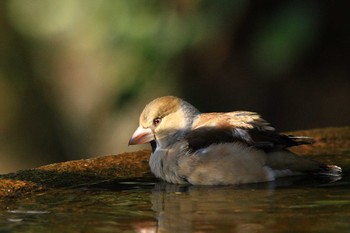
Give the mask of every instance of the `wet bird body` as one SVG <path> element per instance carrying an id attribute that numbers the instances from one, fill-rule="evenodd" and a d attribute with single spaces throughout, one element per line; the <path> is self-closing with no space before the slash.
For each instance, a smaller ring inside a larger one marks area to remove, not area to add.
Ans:
<path id="1" fill-rule="evenodd" d="M 129 144 L 140 144 L 150 142 L 152 146 L 152 152 L 150 160 L 150 167 L 155 176 L 171 183 L 180 184 L 188 183 L 196 185 L 215 185 L 238 184 L 272 181 L 277 177 L 311 173 L 320 173 L 335 176 L 339 176 L 341 172 L 340 168 L 334 165 L 328 165 L 298 156 L 287 150 L 288 147 L 311 143 L 312 139 L 305 137 L 298 137 L 280 134 L 255 112 L 239 111 L 223 113 L 200 113 L 194 106 L 179 98 L 171 96 L 166 96 L 155 99 L 146 106 L 140 117 L 140 125 L 130 139 Z"/>

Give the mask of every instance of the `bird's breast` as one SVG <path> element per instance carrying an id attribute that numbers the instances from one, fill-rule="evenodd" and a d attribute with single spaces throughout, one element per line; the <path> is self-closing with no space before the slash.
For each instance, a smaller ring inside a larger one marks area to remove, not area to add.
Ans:
<path id="1" fill-rule="evenodd" d="M 151 155 L 149 163 L 151 171 L 155 176 L 164 180 L 168 182 L 178 184 L 182 184 L 187 183 L 186 178 L 184 177 L 179 174 L 178 157 L 180 154 L 175 152 L 174 149 L 163 149 L 157 148 Z"/>

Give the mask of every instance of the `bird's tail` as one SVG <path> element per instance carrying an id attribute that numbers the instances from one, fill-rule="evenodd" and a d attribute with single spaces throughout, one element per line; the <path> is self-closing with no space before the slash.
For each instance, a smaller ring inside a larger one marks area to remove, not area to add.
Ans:
<path id="1" fill-rule="evenodd" d="M 318 173 L 317 171 L 317 175 L 331 176 L 338 177 L 342 176 L 342 171 L 341 167 L 340 167 L 336 165 L 330 165 L 322 164 L 320 167 L 320 169 Z"/>
<path id="2" fill-rule="evenodd" d="M 295 155 L 295 154 L 287 150 L 281 150 L 283 151 L 278 151 L 267 153 L 266 165 L 270 167 L 274 170 L 281 171 L 291 171 L 287 174 L 283 173 L 278 173 L 277 177 L 278 176 L 284 176 L 294 174 L 311 174 L 324 176 L 335 177 L 342 177 L 342 170 L 339 166 L 333 165 L 329 165 L 310 159 Z"/>
<path id="3" fill-rule="evenodd" d="M 304 136 L 300 136 L 288 135 L 286 136 L 290 139 L 292 139 L 295 144 L 296 145 L 311 144 L 315 143 L 315 141 L 312 137 Z"/>

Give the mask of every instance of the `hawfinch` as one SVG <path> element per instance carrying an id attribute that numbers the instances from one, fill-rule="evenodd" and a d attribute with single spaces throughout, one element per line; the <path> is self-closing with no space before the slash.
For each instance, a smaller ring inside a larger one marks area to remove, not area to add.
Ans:
<path id="1" fill-rule="evenodd" d="M 151 169 L 155 176 L 171 183 L 178 184 L 209 185 L 222 185 L 251 183 L 272 181 L 278 177 L 302 174 L 322 174 L 332 176 L 341 176 L 341 168 L 334 165 L 328 165 L 315 161 L 300 157 L 286 149 L 289 147 L 313 143 L 309 137 L 298 137 L 276 133 L 273 127 L 256 113 L 245 111 L 238 111 L 223 113 L 200 113 L 194 106 L 179 98 L 172 96 L 166 96 L 158 98 L 147 104 L 140 116 L 139 125 L 129 141 L 129 145 L 151 143 L 152 151 L 149 164 Z"/>

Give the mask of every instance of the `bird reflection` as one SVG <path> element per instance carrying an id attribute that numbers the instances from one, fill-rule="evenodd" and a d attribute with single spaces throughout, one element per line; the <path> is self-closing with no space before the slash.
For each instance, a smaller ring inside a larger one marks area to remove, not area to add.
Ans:
<path id="1" fill-rule="evenodd" d="M 279 227 L 278 221 L 273 220 L 281 216 L 275 211 L 281 209 L 281 205 L 288 205 L 288 196 L 294 195 L 307 187 L 316 186 L 320 186 L 333 181 L 328 179 L 306 179 L 303 177 L 290 177 L 271 182 L 233 186 L 199 186 L 170 184 L 165 182 L 160 182 L 156 184 L 151 193 L 151 198 L 152 210 L 156 213 L 158 225 L 156 232 L 258 232 L 267 231 L 271 226 Z"/>
<path id="2" fill-rule="evenodd" d="M 228 186 L 202 186 L 176 185 L 163 182 L 159 182 L 152 191 L 151 197 L 152 209 L 156 212 L 158 220 L 158 232 L 191 232 L 195 231 L 204 232 L 214 232 L 232 230 L 236 232 L 254 232 L 254 229 L 261 230 L 265 227 L 257 221 L 256 216 L 263 211 L 259 204 L 260 200 L 264 200 L 273 194 L 274 189 L 269 186 L 272 184 L 266 184 L 269 188 L 262 188 L 258 189 L 242 187 Z"/>

